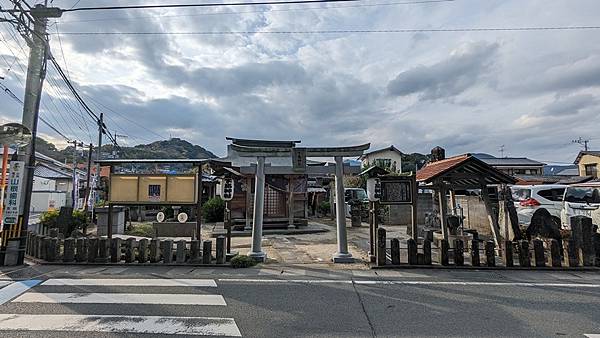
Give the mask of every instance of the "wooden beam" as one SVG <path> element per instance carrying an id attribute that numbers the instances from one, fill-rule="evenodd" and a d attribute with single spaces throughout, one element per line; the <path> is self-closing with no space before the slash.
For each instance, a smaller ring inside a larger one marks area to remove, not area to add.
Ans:
<path id="1" fill-rule="evenodd" d="M 447 209 L 446 192 L 446 188 L 444 184 L 439 184 L 438 189 L 438 194 L 440 213 L 440 222 L 442 230 L 443 238 L 448 241 L 449 236 L 447 224 Z"/>
<path id="2" fill-rule="evenodd" d="M 289 192 L 288 199 L 288 228 L 295 228 L 294 221 L 294 176 L 289 175 L 291 176 L 288 176 L 288 183 L 289 189 L 288 194 Z"/>
<path id="3" fill-rule="evenodd" d="M 485 206 L 488 217 L 489 222 L 494 240 L 497 250 L 500 248 L 500 232 L 499 227 L 498 220 L 493 210 L 492 205 L 487 192 L 487 186 L 484 181 L 480 181 L 481 196 Z"/>

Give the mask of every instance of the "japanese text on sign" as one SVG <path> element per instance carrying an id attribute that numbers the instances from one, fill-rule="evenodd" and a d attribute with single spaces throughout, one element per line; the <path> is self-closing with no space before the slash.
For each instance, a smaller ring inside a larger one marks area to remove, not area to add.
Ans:
<path id="1" fill-rule="evenodd" d="M 3 224 L 16 224 L 17 222 L 20 211 L 20 200 L 22 187 L 25 162 L 21 161 L 11 161 L 9 169 L 9 175 L 6 205 L 4 215 Z"/>
<path id="2" fill-rule="evenodd" d="M 412 192 L 411 181 L 405 180 L 407 181 L 381 181 L 381 195 L 380 202 L 383 204 L 408 204 L 412 203 Z"/>

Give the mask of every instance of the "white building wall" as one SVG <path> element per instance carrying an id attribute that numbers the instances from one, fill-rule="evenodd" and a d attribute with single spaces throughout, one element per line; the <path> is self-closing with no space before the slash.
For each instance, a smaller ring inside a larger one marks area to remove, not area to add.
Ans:
<path id="1" fill-rule="evenodd" d="M 32 191 L 55 191 L 56 189 L 56 182 L 55 180 L 39 177 L 34 176 L 33 182 L 33 186 Z"/>
<path id="2" fill-rule="evenodd" d="M 363 157 L 362 162 L 363 167 L 368 163 L 372 165 L 379 159 L 382 160 L 389 159 L 393 169 L 395 162 L 396 171 L 401 173 L 401 167 L 402 160 L 401 156 L 398 152 L 391 150 L 385 150 L 375 153 L 369 154 Z"/>

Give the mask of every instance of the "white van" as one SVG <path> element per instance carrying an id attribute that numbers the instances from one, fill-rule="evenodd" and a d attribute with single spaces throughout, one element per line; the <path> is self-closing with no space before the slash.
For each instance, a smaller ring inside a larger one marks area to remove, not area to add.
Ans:
<path id="1" fill-rule="evenodd" d="M 569 186 L 565 191 L 563 199 L 563 206 L 561 214 L 561 221 L 563 229 L 570 229 L 570 218 L 573 216 L 581 215 L 593 218 L 592 219 L 592 223 L 598 225 L 600 224 L 600 182 L 590 182 Z"/>
<path id="2" fill-rule="evenodd" d="M 512 196 L 518 217 L 519 223 L 524 226 L 529 226 L 534 213 L 541 209 L 546 209 L 555 220 L 557 225 L 560 223 L 561 211 L 563 207 L 563 196 L 567 185 L 561 185 L 555 184 L 553 185 L 519 185 L 511 186 Z"/>

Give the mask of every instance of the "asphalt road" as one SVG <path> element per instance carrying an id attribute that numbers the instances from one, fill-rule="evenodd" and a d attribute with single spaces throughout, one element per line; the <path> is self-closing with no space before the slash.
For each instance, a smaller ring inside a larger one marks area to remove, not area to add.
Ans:
<path id="1" fill-rule="evenodd" d="M 178 332 L 187 337 L 193 333 L 211 336 L 228 333 L 232 336 L 257 337 L 550 337 L 582 337 L 586 334 L 600 334 L 600 274 L 592 272 L 404 270 L 398 271 L 335 271 L 306 268 L 261 268 L 240 270 L 178 267 L 77 267 L 40 266 L 0 274 L 0 337 L 174 337 L 159 333 Z M 17 287 L 28 283 L 37 285 L 16 292 Z M 135 333 L 146 330 L 147 334 Z"/>

